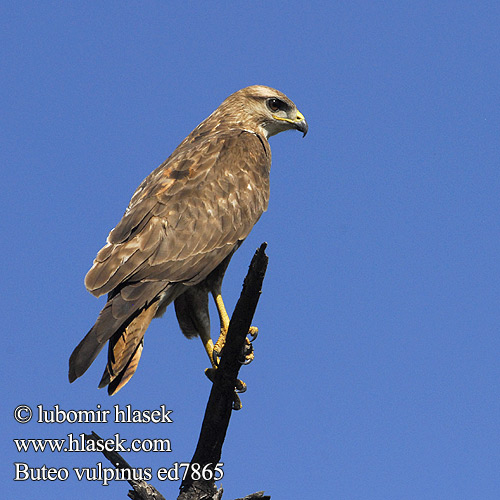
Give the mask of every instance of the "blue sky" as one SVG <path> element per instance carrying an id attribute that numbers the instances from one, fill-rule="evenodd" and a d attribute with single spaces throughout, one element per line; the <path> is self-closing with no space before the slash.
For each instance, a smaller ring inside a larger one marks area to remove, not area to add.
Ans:
<path id="1" fill-rule="evenodd" d="M 140 368 L 127 387 L 112 399 L 97 388 L 106 355 L 101 355 L 84 377 L 69 386 L 66 366 L 71 351 L 89 329 L 103 304 L 86 291 L 82 280 L 111 228 L 118 222 L 135 188 L 227 95 L 250 84 L 264 84 L 283 90 L 297 105 L 310 124 L 307 138 L 291 132 L 270 138 L 273 154 L 271 205 L 231 263 L 222 291 L 232 311 L 254 249 L 266 240 L 270 262 L 254 324 L 260 328 L 255 361 L 239 373 L 248 385 L 241 412 L 233 414 L 223 452 L 225 498 L 231 499 L 263 489 L 274 498 L 403 499 L 497 499 L 500 494 L 499 400 L 500 198 L 499 32 L 500 8 L 497 2 L 359 2 L 291 2 L 46 2 L 4 1 L 1 6 L 2 163 L 3 263 L 2 457 L 3 495 L 10 498 L 126 498 L 127 484 L 77 481 L 73 468 L 95 467 L 101 454 L 16 452 L 13 438 L 62 438 L 94 430 L 104 437 L 171 439 L 172 453 L 127 453 L 132 466 L 157 468 L 191 460 L 211 385 L 202 373 L 208 362 L 200 341 L 182 337 L 171 309 L 148 329 Z M 17 424 L 12 413 L 19 404 L 70 409 L 112 409 L 115 404 L 142 409 L 171 408 L 173 424 Z M 14 482 L 14 462 L 69 469 L 67 481 Z M 179 482 L 151 481 L 168 498 L 176 498 Z"/>

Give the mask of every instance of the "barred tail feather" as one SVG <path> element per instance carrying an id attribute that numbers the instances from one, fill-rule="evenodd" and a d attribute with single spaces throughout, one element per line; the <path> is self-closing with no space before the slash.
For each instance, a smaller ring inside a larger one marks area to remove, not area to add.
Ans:
<path id="1" fill-rule="evenodd" d="M 109 341 L 108 348 L 108 361 L 99 385 L 100 389 L 108 385 L 108 392 L 110 395 L 114 394 L 125 385 L 135 372 L 142 352 L 144 335 L 148 327 L 158 310 L 159 301 L 157 300 L 140 311 L 127 326 L 114 334 Z"/>

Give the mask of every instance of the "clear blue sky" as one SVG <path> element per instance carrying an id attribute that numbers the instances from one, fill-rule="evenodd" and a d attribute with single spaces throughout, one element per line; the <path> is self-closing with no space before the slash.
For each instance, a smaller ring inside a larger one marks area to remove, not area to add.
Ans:
<path id="1" fill-rule="evenodd" d="M 172 310 L 149 327 L 140 368 L 127 387 L 112 399 L 97 387 L 105 361 L 105 354 L 72 386 L 67 381 L 67 361 L 72 350 L 94 322 L 104 302 L 87 293 L 82 280 L 111 228 L 117 223 L 138 183 L 168 156 L 177 144 L 230 93 L 251 84 L 266 84 L 286 92 L 309 121 L 309 136 L 289 132 L 272 138 L 273 163 L 270 207 L 232 261 L 223 288 L 231 311 L 253 252 L 262 241 L 268 241 L 270 263 L 254 324 L 260 328 L 255 361 L 240 372 L 248 387 L 242 411 L 233 415 L 224 448 L 224 498 L 230 499 L 263 489 L 274 498 L 403 499 L 500 499 L 499 305 L 500 301 L 500 5 L 494 1 L 279 2 L 63 1 L 26 2 L 2 1 L 1 115 L 3 311 L 2 408 L 3 497 L 22 499 L 126 498 L 127 484 L 77 481 L 72 467 L 95 467 L 102 455 L 77 453 L 17 453 L 12 438 L 62 438 L 94 430 L 107 438 L 119 432 L 123 438 L 170 438 L 172 453 L 130 453 L 125 457 L 133 466 L 157 468 L 191 459 L 211 385 L 202 373 L 208 362 L 199 339 L 187 341 L 180 333 Z M 163 404 L 172 411 L 173 424 L 19 424 L 12 415 L 19 404 L 70 409 L 111 409 L 116 404 L 151 410 Z M 67 482 L 13 482 L 14 462 L 69 468 Z M 179 483 L 151 481 L 168 498 L 176 498 Z"/>

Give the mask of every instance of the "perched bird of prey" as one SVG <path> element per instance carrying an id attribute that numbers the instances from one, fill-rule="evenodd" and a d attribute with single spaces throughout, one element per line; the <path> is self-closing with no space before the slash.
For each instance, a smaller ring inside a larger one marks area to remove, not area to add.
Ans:
<path id="1" fill-rule="evenodd" d="M 73 352 L 69 361 L 69 382 L 84 374 L 108 341 L 108 361 L 99 387 L 107 386 L 110 395 L 121 389 L 135 372 L 143 349 L 143 337 L 152 319 L 161 316 L 173 301 L 180 328 L 186 337 L 200 336 L 214 368 L 225 341 L 229 320 L 221 296 L 222 279 L 231 258 L 268 206 L 271 153 L 268 137 L 292 128 L 307 134 L 307 123 L 292 101 L 279 91 L 265 86 L 251 86 L 233 93 L 207 118 L 190 133 L 166 160 L 144 180 L 134 194 L 122 219 L 110 233 L 106 244 L 99 252 L 85 279 L 86 288 L 96 296 L 108 294 L 107 301 L 95 324 Z M 211 339 L 208 305 L 209 293 L 214 297 L 220 319 L 221 333 L 215 347 Z"/>

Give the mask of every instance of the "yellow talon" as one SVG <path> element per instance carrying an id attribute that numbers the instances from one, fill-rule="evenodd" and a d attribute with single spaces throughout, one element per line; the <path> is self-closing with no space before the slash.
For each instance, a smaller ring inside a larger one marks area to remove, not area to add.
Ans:
<path id="1" fill-rule="evenodd" d="M 215 344 L 209 336 L 202 338 L 204 346 L 210 360 L 212 367 L 205 370 L 206 377 L 214 383 L 215 371 L 218 367 L 220 361 L 220 357 L 225 344 L 230 320 L 225 307 L 220 291 L 217 291 L 212 294 L 218 311 L 220 322 L 220 334 Z M 254 358 L 254 353 L 251 341 L 255 340 L 258 334 L 258 327 L 250 326 L 248 334 L 252 340 L 246 337 L 246 343 L 244 347 L 242 355 L 243 359 L 242 364 L 249 364 Z M 235 386 L 235 391 L 233 399 L 233 410 L 240 410 L 242 407 L 241 401 L 237 394 L 246 391 L 246 385 L 242 380 L 237 380 Z"/>

